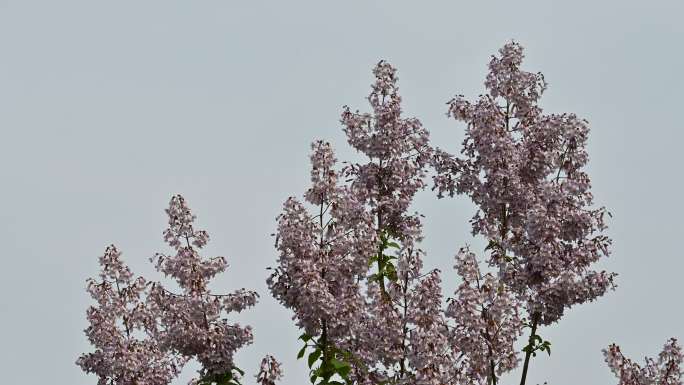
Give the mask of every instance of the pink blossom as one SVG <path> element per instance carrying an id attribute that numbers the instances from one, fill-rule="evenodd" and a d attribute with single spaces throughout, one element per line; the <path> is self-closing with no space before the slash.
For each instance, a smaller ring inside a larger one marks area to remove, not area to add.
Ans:
<path id="1" fill-rule="evenodd" d="M 100 275 L 101 281 L 90 279 L 88 283 L 88 291 L 98 304 L 88 308 L 87 315 L 90 326 L 84 331 L 95 348 L 94 352 L 81 355 L 76 363 L 86 372 L 94 373 L 99 377 L 98 385 L 167 385 L 177 375 L 186 361 L 181 356 L 166 352 L 154 337 L 156 328 L 153 310 L 144 303 L 144 295 L 148 284 L 142 276 L 134 279 L 130 269 L 120 260 L 120 253 L 115 246 L 111 244 L 99 260 L 102 269 Z"/>
<path id="2" fill-rule="evenodd" d="M 183 293 L 177 294 L 165 289 L 159 282 L 153 285 L 148 300 L 159 316 L 160 329 L 157 337 L 165 347 L 186 357 L 197 359 L 202 366 L 200 373 L 201 377 L 230 373 L 235 367 L 233 355 L 239 348 L 252 342 L 253 337 L 251 327 L 229 322 L 223 315 L 235 311 L 239 312 L 254 305 L 258 296 L 255 292 L 241 289 L 231 294 L 221 295 L 212 294 L 208 287 L 210 280 L 228 267 L 224 257 L 206 259 L 200 256 L 198 251 L 206 244 L 209 238 L 205 231 L 195 229 L 193 224 L 195 219 L 182 196 L 178 195 L 171 198 L 170 206 L 166 211 L 169 217 L 169 227 L 164 232 L 164 238 L 176 251 L 175 255 L 157 254 L 154 258 L 158 270 L 166 275 L 175 279 Z"/>
<path id="3" fill-rule="evenodd" d="M 373 113 L 353 112 L 346 106 L 341 118 L 349 144 L 369 158 L 366 162 L 346 164 L 341 170 L 335 169 L 336 159 L 329 144 L 321 141 L 313 142 L 311 159 L 311 186 L 305 194 L 307 205 L 292 197 L 285 202 L 283 213 L 278 217 L 277 248 L 279 252 L 278 265 L 268 281 L 272 294 L 294 313 L 294 318 L 323 351 L 323 364 L 338 352 L 352 367 L 348 380 L 360 384 L 373 384 L 388 380 L 404 383 L 438 384 L 445 379 L 445 370 L 449 366 L 445 324 L 441 311 L 440 281 L 437 271 L 421 275 L 423 251 L 416 246 L 422 237 L 420 214 L 407 212 L 416 192 L 426 186 L 424 180 L 432 151 L 428 144 L 428 133 L 416 118 L 403 118 L 398 93 L 396 70 L 383 60 L 374 69 L 375 80 L 368 98 Z"/>
<path id="4" fill-rule="evenodd" d="M 678 344 L 676 338 L 671 338 L 665 345 L 662 352 L 659 354 L 658 359 L 646 358 L 645 363 L 643 367 L 624 356 L 617 345 L 611 344 L 608 348 L 603 350 L 606 362 L 612 371 L 619 380 L 619 385 L 682 385 L 682 371 L 681 366 L 684 359 L 681 348 Z"/>
<path id="5" fill-rule="evenodd" d="M 498 278 L 489 273 L 483 274 L 480 270 L 476 256 L 467 247 L 461 249 L 457 255 L 455 268 L 463 281 L 456 291 L 456 297 L 451 300 L 445 312 L 446 317 L 453 320 L 455 324 L 450 330 L 449 339 L 454 354 L 463 358 L 459 365 L 460 371 L 457 376 L 479 384 L 485 384 L 491 379 L 492 371 L 498 376 L 516 368 L 520 359 L 514 345 L 523 332 L 523 322 L 519 314 L 520 305 L 515 297 Z"/>
<path id="6" fill-rule="evenodd" d="M 549 324 L 558 320 L 567 308 L 597 298 L 613 287 L 614 273 L 592 271 L 591 265 L 609 253 L 610 239 L 605 235 L 604 208 L 594 208 L 589 175 L 583 170 L 588 160 L 586 149 L 589 130 L 587 122 L 572 114 L 543 114 L 538 102 L 546 86 L 543 76 L 523 71 L 520 67 L 523 58 L 522 47 L 516 43 L 508 43 L 492 58 L 485 84 L 488 92 L 475 102 L 469 102 L 459 95 L 450 102 L 448 115 L 467 124 L 466 135 L 460 157 L 453 156 L 441 150 L 434 152 L 433 164 L 437 172 L 434 187 L 440 195 L 467 194 L 480 209 L 471 220 L 473 232 L 484 236 L 491 241 L 489 263 L 499 269 L 500 279 L 527 304 L 528 314 L 538 315 L 540 324 Z"/>
<path id="7" fill-rule="evenodd" d="M 401 116 L 401 98 L 398 91 L 396 71 L 388 62 L 382 61 L 373 70 L 376 80 L 368 97 L 373 113 L 353 112 L 346 106 L 341 118 L 349 145 L 369 157 L 369 162 L 361 164 L 351 164 L 344 169 L 345 177 L 353 179 L 352 186 L 355 195 L 369 206 L 371 212 L 377 219 L 379 228 L 385 228 L 408 241 L 419 240 L 419 220 L 406 213 L 416 192 L 426 186 L 424 179 L 430 159 L 429 134 L 417 118 L 405 118 Z"/>
<path id="8" fill-rule="evenodd" d="M 346 187 L 338 186 L 338 173 L 334 170 L 335 158 L 330 144 L 319 141 L 312 144 L 312 186 L 305 195 L 308 203 L 318 206 L 312 214 L 302 203 L 292 197 L 285 202 L 283 212 L 278 218 L 278 230 L 277 247 L 280 253 L 277 267 L 267 282 L 275 298 L 294 310 L 298 325 L 311 335 L 318 335 L 325 325 L 329 339 L 341 333 L 345 335 L 349 324 L 356 321 L 363 305 L 358 278 L 368 271 L 367 250 L 375 244 L 376 234 L 372 227 L 371 220 Z"/>

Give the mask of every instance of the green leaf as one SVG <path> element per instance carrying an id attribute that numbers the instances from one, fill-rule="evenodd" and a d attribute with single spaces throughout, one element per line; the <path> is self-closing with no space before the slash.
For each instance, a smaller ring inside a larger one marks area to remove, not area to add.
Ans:
<path id="1" fill-rule="evenodd" d="M 488 244 L 485 248 L 484 251 L 486 251 L 495 247 L 498 244 L 495 241 L 491 240 L 490 240 Z"/>
<path id="2" fill-rule="evenodd" d="M 390 247 L 398 249 L 400 249 L 400 246 L 395 242 L 391 242 L 387 243 L 387 246 Z"/>
<path id="3" fill-rule="evenodd" d="M 237 367 L 233 367 L 233 370 L 237 371 L 241 376 L 244 376 L 245 372 L 239 368 Z"/>
<path id="4" fill-rule="evenodd" d="M 398 278 L 395 266 L 390 262 L 386 262 L 388 263 L 385 266 L 384 273 L 391 281 L 396 282 Z"/>
<path id="5" fill-rule="evenodd" d="M 311 367 L 315 361 L 319 358 L 321 354 L 321 350 L 319 349 L 318 349 L 308 355 L 308 365 L 310 369 Z"/>
<path id="6" fill-rule="evenodd" d="M 376 262 L 378 261 L 378 259 L 377 255 L 373 255 L 369 260 L 368 265 L 371 266 Z"/>
<path id="7" fill-rule="evenodd" d="M 348 375 L 351 369 L 351 365 L 350 367 L 347 363 L 346 366 L 344 366 L 340 367 L 337 371 L 340 376 L 344 379 L 347 380 Z"/>
<path id="8" fill-rule="evenodd" d="M 305 347 L 304 345 L 298 353 L 297 358 L 297 359 L 301 359 L 304 356 L 307 346 L 306 344 Z"/>
<path id="9" fill-rule="evenodd" d="M 387 262 L 385 265 L 385 272 L 388 273 L 394 272 L 397 270 L 392 262 Z"/>
<path id="10" fill-rule="evenodd" d="M 298 338 L 300 339 L 304 341 L 304 342 L 308 342 L 312 337 L 312 336 L 306 333 L 304 333 Z"/>
<path id="11" fill-rule="evenodd" d="M 313 384 L 317 383 L 316 382 L 317 375 L 316 377 L 316 375 L 312 375 L 310 378 L 310 382 Z"/>
<path id="12" fill-rule="evenodd" d="M 383 246 L 386 245 L 386 244 L 388 240 L 386 233 L 386 232 L 382 231 L 380 235 L 380 240 Z"/>
<path id="13" fill-rule="evenodd" d="M 349 364 L 345 362 L 333 358 L 330 362 L 336 370 L 337 369 L 342 368 L 342 367 L 349 366 Z"/>

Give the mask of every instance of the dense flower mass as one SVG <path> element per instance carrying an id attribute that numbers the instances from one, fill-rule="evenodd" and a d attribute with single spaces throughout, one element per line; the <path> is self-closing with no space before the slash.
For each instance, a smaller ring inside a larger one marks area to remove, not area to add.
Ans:
<path id="1" fill-rule="evenodd" d="M 278 219 L 278 236 L 277 247 L 280 252 L 279 265 L 267 282 L 274 296 L 286 306 L 293 308 L 299 326 L 312 335 L 319 334 L 324 326 L 329 339 L 339 334 L 344 335 L 349 322 L 355 322 L 362 307 L 357 277 L 364 275 L 368 268 L 366 251 L 374 245 L 376 236 L 371 221 L 347 188 L 338 185 L 338 173 L 333 169 L 336 161 L 330 144 L 319 141 L 312 144 L 312 186 L 305 195 L 307 202 L 316 206 L 315 214 L 310 214 L 305 205 L 292 196 L 285 203 L 283 212 Z"/>
<path id="2" fill-rule="evenodd" d="M 592 264 L 609 255 L 610 239 L 604 234 L 606 209 L 594 207 L 587 167 L 588 122 L 572 114 L 544 114 L 538 103 L 547 85 L 542 74 L 522 71 L 523 49 L 513 42 L 507 44 L 490 60 L 485 94 L 472 103 L 460 95 L 449 102 L 448 116 L 467 125 L 460 157 L 432 147 L 426 130 L 418 119 L 403 116 L 396 69 L 383 60 L 374 67 L 367 114 L 344 107 L 340 118 L 348 144 L 364 157 L 362 161 L 339 163 L 330 143 L 320 140 L 311 143 L 310 185 L 301 198 L 288 197 L 278 218 L 275 247 L 279 258 L 266 282 L 273 297 L 294 313 L 292 318 L 303 331 L 298 359 L 307 356 L 311 383 L 318 385 L 498 385 L 500 376 L 517 368 L 522 360 L 515 344 L 527 328 L 531 329 L 522 364 L 521 385 L 525 385 L 530 359 L 542 350 L 551 353 L 550 343 L 537 334 L 537 327 L 557 322 L 570 307 L 598 298 L 614 287 L 615 274 L 592 269 Z M 98 375 L 98 385 L 168 385 L 191 358 L 201 363 L 200 375 L 190 385 L 239 385 L 244 373 L 234 362 L 235 351 L 253 341 L 251 327 L 228 322 L 227 315 L 255 306 L 258 294 L 242 288 L 230 294 L 213 294 L 209 287 L 212 280 L 229 267 L 224 257 L 204 258 L 199 253 L 209 240 L 208 232 L 196 229 L 194 216 L 181 195 L 171 197 L 164 239 L 174 250 L 172 254 L 156 254 L 152 259 L 158 271 L 176 282 L 177 292 L 133 275 L 113 245 L 100 258 L 101 280 L 88 280 L 88 291 L 97 303 L 86 311 L 90 326 L 84 331 L 96 351 L 82 355 L 76 362 L 84 371 Z M 472 233 L 488 240 L 483 261 L 467 246 L 458 251 L 454 268 L 461 283 L 444 308 L 439 269 L 424 271 L 421 214 L 411 211 L 415 195 L 426 186 L 425 178 L 431 167 L 438 197 L 466 194 L 479 208 L 471 220 Z M 625 357 L 614 343 L 604 350 L 605 360 L 622 385 L 681 385 L 683 352 L 673 337 L 656 359 L 647 358 L 643 367 Z M 280 362 L 266 354 L 255 377 L 259 385 L 274 385 L 283 375 Z"/>
<path id="3" fill-rule="evenodd" d="M 88 280 L 88 291 L 98 304 L 87 309 L 90 326 L 84 331 L 97 351 L 80 356 L 77 363 L 84 371 L 98 374 L 100 385 L 167 385 L 174 379 L 187 361 L 194 358 L 202 365 L 200 378 L 192 380 L 190 384 L 209 384 L 236 385 L 243 372 L 233 364 L 233 355 L 237 349 L 252 341 L 251 328 L 229 323 L 222 316 L 226 313 L 242 310 L 255 304 L 257 293 L 243 289 L 227 295 L 213 295 L 208 288 L 209 281 L 228 267 L 223 257 L 208 259 L 200 257 L 197 250 L 205 245 L 209 238 L 207 232 L 193 229 L 194 218 L 181 195 L 172 197 L 170 206 L 166 211 L 169 217 L 169 227 L 164 233 L 164 238 L 176 251 L 175 255 L 156 254 L 157 269 L 176 280 L 182 292 L 177 294 L 166 289 L 159 283 L 148 283 L 142 276 L 135 279 L 127 266 L 120 260 L 120 252 L 111 245 L 100 259 L 102 281 Z M 268 378 L 274 380 L 274 368 Z M 271 356 L 271 366 L 278 367 Z"/>
<path id="4" fill-rule="evenodd" d="M 431 153 L 428 143 L 428 133 L 416 118 L 402 118 L 395 69 L 383 60 L 373 69 L 376 80 L 368 97 L 373 113 L 358 113 L 344 107 L 342 121 L 349 144 L 370 159 L 364 163 L 351 163 L 339 170 L 335 169 L 336 159 L 329 144 L 319 141 L 312 145 L 312 186 L 304 195 L 313 212 L 295 198 L 288 199 L 278 220 L 277 247 L 280 253 L 277 268 L 267 282 L 274 296 L 294 311 L 298 325 L 317 340 L 315 346 L 322 350 L 320 371 L 325 372 L 325 365 L 339 359 L 352 364 L 349 372 L 339 369 L 348 380 L 361 384 L 378 383 L 384 381 L 438 383 L 447 364 L 440 364 L 438 359 L 445 359 L 446 327 L 441 312 L 440 280 L 436 270 L 421 276 L 423 251 L 416 247 L 421 237 L 420 215 L 407 213 L 415 193 L 426 186 L 424 180 Z"/>
<path id="5" fill-rule="evenodd" d="M 522 333 L 523 325 L 519 312 L 520 305 L 514 295 L 493 275 L 489 273 L 483 274 L 480 270 L 476 256 L 467 247 L 461 249 L 457 255 L 455 268 L 463 281 L 456 291 L 456 296 L 450 302 L 446 310 L 446 316 L 454 321 L 455 325 L 450 331 L 449 340 L 454 353 L 464 358 L 459 364 L 458 378 L 464 383 L 484 384 L 492 380 L 492 374 L 498 376 L 517 367 L 519 359 L 514 344 Z"/>
<path id="6" fill-rule="evenodd" d="M 176 255 L 157 254 L 154 259 L 158 270 L 177 281 L 183 293 L 177 294 L 165 289 L 159 282 L 151 286 L 150 301 L 160 316 L 161 327 L 159 337 L 164 345 L 184 356 L 197 359 L 202 365 L 201 376 L 206 377 L 231 372 L 234 368 L 233 355 L 237 349 L 252 342 L 252 327 L 229 323 L 222 315 L 235 311 L 239 312 L 255 304 L 258 295 L 254 292 L 241 289 L 231 294 L 223 295 L 212 294 L 208 287 L 209 281 L 228 267 L 224 257 L 205 259 L 199 255 L 198 250 L 206 244 L 209 238 L 206 231 L 194 229 L 193 223 L 195 219 L 182 196 L 176 195 L 171 199 L 170 206 L 166 211 L 169 217 L 169 226 L 164 233 L 164 238 L 176 251 Z"/>
<path id="7" fill-rule="evenodd" d="M 144 303 L 144 294 L 147 288 L 147 283 L 143 277 L 134 278 L 130 270 L 120 259 L 120 253 L 115 246 L 111 244 L 99 260 L 102 269 L 100 275 L 101 281 L 90 279 L 88 283 L 88 291 L 98 304 L 88 309 L 87 315 L 90 325 L 85 331 L 86 335 L 95 348 L 95 352 L 84 354 L 77 360 L 77 364 L 86 372 L 96 374 L 99 378 L 98 385 L 166 385 L 177 375 L 185 360 L 180 357 L 164 351 L 154 337 L 156 326 L 153 311 Z"/>
<path id="8" fill-rule="evenodd" d="M 433 159 L 437 174 L 434 179 L 439 195 L 467 194 L 480 208 L 472 220 L 473 233 L 482 235 L 489 239 L 491 252 L 489 263 L 499 269 L 501 280 L 526 302 L 528 313 L 542 325 L 558 321 L 567 307 L 595 299 L 613 287 L 613 273 L 591 271 L 590 265 L 609 253 L 610 239 L 603 233 L 605 208 L 592 208 L 593 200 L 589 175 L 583 170 L 588 160 L 586 147 L 589 130 L 587 122 L 572 114 L 543 114 L 538 102 L 547 85 L 542 75 L 522 71 L 520 67 L 523 58 L 522 47 L 516 43 L 508 43 L 490 61 L 486 85 L 488 93 L 475 102 L 469 102 L 459 95 L 449 103 L 449 116 L 467 124 L 466 137 L 463 143 L 462 157 L 456 157 L 438 149 Z"/>
<path id="9" fill-rule="evenodd" d="M 682 385 L 682 363 L 684 359 L 681 348 L 678 344 L 676 339 L 672 338 L 665 345 L 657 359 L 647 358 L 643 367 L 624 356 L 617 345 L 613 344 L 603 351 L 607 364 L 619 380 L 619 385 Z"/>
<path id="10" fill-rule="evenodd" d="M 410 369 L 409 373 L 414 373 L 399 381 L 404 383 L 427 384 L 436 385 L 453 382 L 452 374 L 459 371 L 454 365 L 455 361 L 450 346 L 448 326 L 441 309 L 442 305 L 441 282 L 438 270 L 433 270 L 421 278 L 404 273 L 404 285 L 401 290 L 407 292 L 402 301 L 403 305 L 399 311 L 407 310 L 403 320 L 405 327 L 411 328 L 406 344 L 406 360 Z M 413 289 L 408 283 L 414 280 Z"/>
<path id="11" fill-rule="evenodd" d="M 370 207 L 371 212 L 377 219 L 377 227 L 386 229 L 409 242 L 417 241 L 420 226 L 418 218 L 406 213 L 416 192 L 425 187 L 424 177 L 430 160 L 429 134 L 417 118 L 402 118 L 401 97 L 398 93 L 396 70 L 387 62 L 381 61 L 373 70 L 376 80 L 368 97 L 373 113 L 352 112 L 349 108 L 345 107 L 341 118 L 349 145 L 370 158 L 368 163 L 350 165 L 344 169 L 345 176 L 353 179 L 352 187 L 355 195 Z"/>
<path id="12" fill-rule="evenodd" d="M 423 276 L 421 272 L 423 251 L 416 247 L 422 236 L 420 215 L 407 213 L 415 194 L 426 186 L 424 180 L 432 151 L 429 145 L 429 133 L 416 118 L 402 117 L 401 98 L 398 92 L 396 69 L 383 60 L 374 69 L 375 80 L 368 98 L 373 113 L 352 112 L 345 106 L 341 120 L 350 146 L 369 157 L 367 162 L 348 165 L 343 171 L 355 196 L 362 202 L 366 210 L 373 218 L 379 242 L 374 249 L 368 250 L 369 260 L 376 268 L 366 294 L 367 310 L 358 333 L 361 344 L 360 354 L 367 358 L 367 365 L 377 378 L 398 381 L 418 381 L 422 383 L 438 382 L 443 370 L 428 358 L 443 354 L 439 346 L 445 329 L 441 313 L 441 292 L 436 270 Z"/>

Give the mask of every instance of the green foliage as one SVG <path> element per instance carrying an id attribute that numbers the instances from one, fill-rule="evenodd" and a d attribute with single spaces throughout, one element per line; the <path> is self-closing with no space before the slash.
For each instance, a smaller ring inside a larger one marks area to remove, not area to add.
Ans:
<path id="1" fill-rule="evenodd" d="M 551 352 L 550 347 L 551 343 L 549 341 L 543 340 L 541 336 L 535 334 L 530 338 L 530 342 L 522 350 L 523 352 L 531 354 L 534 357 L 536 357 L 536 351 L 546 351 L 550 357 Z"/>
<path id="2" fill-rule="evenodd" d="M 392 260 L 398 259 L 397 256 L 385 254 L 385 251 L 391 248 L 398 249 L 402 248 L 397 242 L 391 241 L 392 235 L 386 231 L 380 233 L 380 246 L 378 254 L 372 256 L 369 260 L 369 266 L 370 266 L 377 262 L 378 268 L 378 272 L 370 276 L 369 279 L 372 282 L 379 282 L 386 278 L 395 283 L 398 279 L 396 268 Z"/>
<path id="3" fill-rule="evenodd" d="M 501 245 L 501 244 L 493 240 L 490 240 L 488 244 L 485 248 L 484 251 L 498 249 L 501 256 L 502 254 L 503 256 L 503 260 L 507 262 L 511 262 L 515 260 L 515 258 L 511 256 L 507 255 L 506 256 L 505 250 Z"/>
<path id="4" fill-rule="evenodd" d="M 231 371 L 223 373 L 207 375 L 199 379 L 198 385 L 242 385 L 239 379 L 242 376 L 244 376 L 244 371 L 237 367 L 233 367 Z"/>
<path id="5" fill-rule="evenodd" d="M 307 358 L 307 363 L 310 370 L 310 380 L 312 384 L 319 385 L 351 385 L 349 374 L 351 370 L 351 366 L 349 362 L 351 359 L 351 353 L 329 345 L 324 347 L 320 339 L 317 341 L 311 336 L 305 333 L 300 338 L 305 344 L 298 353 L 297 358 L 300 359 L 305 355 L 308 348 L 312 349 Z M 308 343 L 313 340 L 313 345 Z M 317 362 L 319 364 L 314 367 Z"/>

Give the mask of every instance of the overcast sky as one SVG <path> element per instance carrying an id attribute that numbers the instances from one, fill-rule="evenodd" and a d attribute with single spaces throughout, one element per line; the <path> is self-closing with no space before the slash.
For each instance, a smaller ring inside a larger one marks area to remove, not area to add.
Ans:
<path id="1" fill-rule="evenodd" d="M 260 304 L 236 318 L 254 326 L 255 343 L 238 353 L 236 362 L 250 374 L 245 383 L 253 383 L 260 358 L 268 352 L 284 362 L 284 385 L 301 385 L 308 382 L 306 363 L 295 359 L 300 343 L 290 314 L 271 298 L 265 285 L 266 267 L 275 263 L 272 234 L 283 200 L 307 189 L 309 144 L 316 137 L 332 141 L 340 159 L 355 159 L 344 139 L 339 122 L 343 104 L 366 111 L 372 65 L 384 58 L 397 67 L 406 116 L 417 116 L 431 132 L 434 145 L 458 151 L 464 128 L 445 117 L 446 103 L 456 93 L 472 98 L 481 93 L 490 55 L 512 38 L 527 48 L 524 69 L 543 72 L 550 85 L 541 103 L 546 112 L 573 112 L 590 121 L 590 167 L 596 202 L 613 212 L 609 233 L 614 239 L 613 256 L 599 267 L 619 273 L 618 290 L 592 303 L 575 307 L 558 323 L 539 332 L 553 344 L 552 356 L 533 359 L 528 384 L 615 384 L 600 350 L 615 340 L 632 359 L 656 355 L 669 336 L 684 338 L 684 309 L 682 305 L 682 240 L 684 211 L 682 200 L 682 81 L 684 28 L 682 1 L 335 1 L 61 1 L 0 0 L 0 286 L 0 368 L 2 383 L 29 385 L 55 384 L 94 385 L 97 378 L 84 374 L 74 363 L 79 354 L 91 349 L 84 335 L 86 307 L 93 303 L 85 291 L 85 279 L 98 273 L 97 259 L 108 244 L 115 243 L 135 273 L 159 280 L 147 258 L 168 250 L 160 236 L 167 223 L 164 211 L 172 194 L 182 193 L 211 238 L 205 256 L 226 255 L 231 266 L 213 285 L 218 292 L 248 287 L 261 293 Z M 457 248 L 471 242 L 468 221 L 475 209 L 465 197 L 438 201 L 429 190 L 419 194 L 415 208 L 425 214 L 426 267 L 441 268 L 445 295 L 450 295 L 459 282 L 452 267 Z M 197 367 L 189 367 L 175 383 L 185 384 Z"/>

